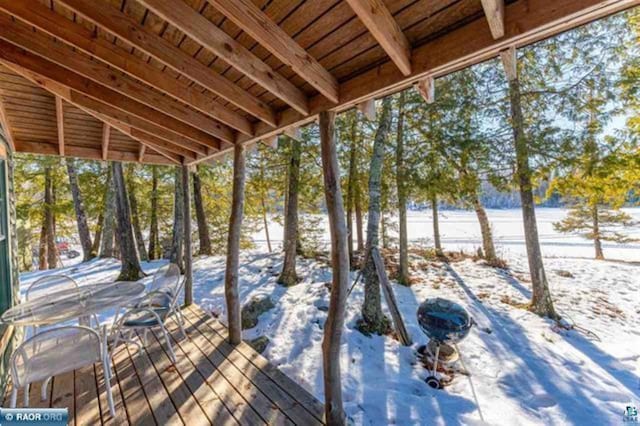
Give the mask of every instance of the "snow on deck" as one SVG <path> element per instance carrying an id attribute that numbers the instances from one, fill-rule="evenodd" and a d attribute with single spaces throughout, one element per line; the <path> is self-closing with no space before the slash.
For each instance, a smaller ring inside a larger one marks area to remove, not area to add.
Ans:
<path id="1" fill-rule="evenodd" d="M 543 424 L 621 424 L 624 408 L 630 403 L 640 409 L 640 245 L 605 246 L 605 254 L 625 261 L 591 261 L 592 247 L 579 237 L 555 235 L 549 223 L 562 217 L 559 209 L 538 209 L 546 269 L 557 308 L 567 320 L 593 332 L 599 339 L 576 331 L 554 331 L 553 323 L 512 305 L 528 300 L 530 291 L 518 210 L 489 211 L 500 253 L 509 261 L 510 271 L 497 270 L 469 260 L 448 264 L 415 259 L 413 273 L 419 281 L 410 288 L 394 285 L 397 301 L 415 345 L 408 349 L 389 337 L 365 337 L 353 328 L 363 300 L 363 285 L 358 285 L 349 297 L 341 358 L 345 409 L 356 424 L 480 424 L 482 415 L 486 423 L 506 425 Z M 300 258 L 297 271 L 303 282 L 287 289 L 275 282 L 283 261 L 280 253 L 266 254 L 263 248 L 241 254 L 240 292 L 243 302 L 256 295 L 270 295 L 276 307 L 261 316 L 258 326 L 244 332 L 246 340 L 265 334 L 271 341 L 263 355 L 296 381 L 323 401 L 321 344 L 329 294 L 325 284 L 332 279 L 329 266 Z M 415 315 L 418 304 L 427 297 L 449 297 L 467 308 L 479 325 L 458 345 L 471 378 L 460 375 L 444 391 L 433 390 L 423 382 L 428 372 L 415 360 L 414 349 L 427 340 L 418 327 Z M 194 269 L 194 300 L 224 320 L 224 257 L 195 258 Z M 445 249 L 473 248 L 479 245 L 477 225 L 473 212 L 443 212 L 442 226 Z M 119 265 L 115 260 L 98 260 L 62 269 L 83 284 L 107 282 L 117 277 Z M 410 232 L 414 240 L 431 235 L 430 214 L 411 213 Z M 49 271 L 22 274 L 22 288 L 43 274 Z M 164 262 L 144 263 L 144 270 L 151 273 Z M 107 322 L 111 313 L 105 313 L 101 318 Z"/>

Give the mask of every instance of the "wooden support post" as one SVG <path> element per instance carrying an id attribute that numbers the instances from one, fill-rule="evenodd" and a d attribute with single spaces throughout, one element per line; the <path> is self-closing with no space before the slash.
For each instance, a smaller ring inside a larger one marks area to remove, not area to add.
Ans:
<path id="1" fill-rule="evenodd" d="M 289 127 L 284 130 L 284 134 L 295 140 L 301 140 L 301 131 L 299 127 L 295 126 L 296 127 Z"/>
<path id="2" fill-rule="evenodd" d="M 65 155 L 64 116 L 64 108 L 62 98 L 56 96 L 55 99 L 56 114 L 57 126 L 58 138 L 59 156 L 64 156 Z"/>
<path id="3" fill-rule="evenodd" d="M 272 136 L 265 138 L 262 140 L 265 145 L 275 149 L 278 145 L 278 135 L 272 135 Z"/>
<path id="4" fill-rule="evenodd" d="M 243 144 L 239 143 L 234 146 L 234 165 L 232 199 L 232 208 L 229 226 L 227 252 L 225 279 L 225 295 L 227 312 L 229 335 L 229 342 L 235 345 L 240 344 L 242 340 L 240 304 L 238 286 L 239 252 L 240 246 L 241 227 L 243 217 L 245 174 L 245 148 Z"/>
<path id="5" fill-rule="evenodd" d="M 319 116 L 320 126 L 321 152 L 325 191 L 325 196 L 330 225 L 331 245 L 332 283 L 329 310 L 324 332 L 323 347 L 323 370 L 325 397 L 325 420 L 328 425 L 345 425 L 345 416 L 343 411 L 340 366 L 340 352 L 342 331 L 344 323 L 346 299 L 350 280 L 349 276 L 350 270 L 347 236 L 346 220 L 340 185 L 340 176 L 335 141 L 335 112 L 321 112 Z"/>
<path id="6" fill-rule="evenodd" d="M 510 81 L 517 79 L 517 65 L 516 50 L 514 46 L 512 46 L 507 49 L 499 53 L 507 78 Z"/>
<path id="7" fill-rule="evenodd" d="M 374 99 L 370 99 L 357 105 L 358 110 L 365 115 L 366 118 L 371 121 L 375 121 L 376 119 L 376 114 L 375 101 Z"/>
<path id="8" fill-rule="evenodd" d="M 429 76 L 421 80 L 416 83 L 416 88 L 427 104 L 432 104 L 435 100 L 435 88 L 434 81 L 433 77 Z"/>
<path id="9" fill-rule="evenodd" d="M 182 165 L 182 183 L 184 195 L 183 196 L 183 204 L 184 246 L 184 272 L 185 276 L 184 291 L 184 302 L 187 307 L 193 303 L 193 278 L 192 255 L 191 221 L 191 215 L 190 178 L 190 171 L 188 165 Z"/>

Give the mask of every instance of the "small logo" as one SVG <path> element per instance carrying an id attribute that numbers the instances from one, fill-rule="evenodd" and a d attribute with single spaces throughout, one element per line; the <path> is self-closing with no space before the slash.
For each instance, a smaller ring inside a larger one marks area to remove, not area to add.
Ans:
<path id="1" fill-rule="evenodd" d="M 16 426 L 21 425 L 44 426 L 66 426 L 68 418 L 68 409 L 22 408 L 0 408 L 0 426 Z"/>
<path id="2" fill-rule="evenodd" d="M 626 407 L 624 411 L 623 418 L 623 422 L 630 422 L 637 423 L 639 422 L 638 413 L 638 409 L 634 405 L 630 403 Z"/>
<path id="3" fill-rule="evenodd" d="M 5 420 L 8 421 L 12 421 L 13 419 L 13 414 L 9 413 L 8 412 L 5 416 Z"/>

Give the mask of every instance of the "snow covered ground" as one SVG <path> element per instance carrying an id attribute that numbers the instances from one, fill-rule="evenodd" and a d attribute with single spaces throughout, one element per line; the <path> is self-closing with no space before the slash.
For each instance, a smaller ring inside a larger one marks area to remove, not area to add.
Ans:
<path id="1" fill-rule="evenodd" d="M 621 424 L 625 407 L 630 404 L 640 409 L 640 244 L 605 244 L 605 255 L 618 261 L 594 261 L 592 244 L 578 236 L 557 235 L 550 224 L 564 216 L 562 209 L 538 209 L 538 223 L 552 295 L 561 314 L 569 321 L 594 332 L 597 337 L 576 331 L 556 331 L 552 323 L 512 305 L 529 300 L 530 290 L 519 210 L 488 210 L 500 255 L 508 260 L 510 271 L 497 270 L 469 259 L 447 264 L 415 258 L 411 270 L 417 281 L 411 288 L 393 285 L 400 308 L 415 346 L 403 347 L 390 337 L 366 337 L 354 329 L 363 297 L 363 285 L 358 285 L 349 298 L 341 359 L 346 414 L 357 424 L 483 424 L 517 425 L 534 424 Z M 323 400 L 321 346 L 329 294 L 325 284 L 331 280 L 330 267 L 311 260 L 300 259 L 297 271 L 304 281 L 289 289 L 275 284 L 283 260 L 280 253 L 266 254 L 259 234 L 254 236 L 259 248 L 241 255 L 240 290 L 243 302 L 257 295 L 269 295 L 276 307 L 261 316 L 258 326 L 244 333 L 247 340 L 265 334 L 271 341 L 264 355 L 281 370 Z M 437 296 L 452 299 L 464 305 L 479 324 L 459 346 L 470 378 L 459 374 L 445 390 L 432 390 L 423 381 L 428 372 L 415 360 L 414 349 L 427 340 L 416 324 L 415 312 L 420 301 Z M 195 301 L 224 319 L 224 257 L 197 258 L 194 265 Z M 443 211 L 440 219 L 445 250 L 472 250 L 480 245 L 479 228 L 472 212 Z M 101 260 L 67 267 L 63 270 L 84 284 L 114 280 L 120 264 L 112 260 Z M 430 212 L 412 212 L 409 216 L 409 233 L 413 243 L 429 243 L 431 236 Z M 38 277 L 49 271 L 22 274 L 22 289 Z M 163 262 L 145 263 L 145 271 L 152 272 Z M 270 235 L 282 235 L 275 224 Z M 640 220 L 640 209 L 629 210 Z M 106 322 L 111 313 L 102 316 Z"/>

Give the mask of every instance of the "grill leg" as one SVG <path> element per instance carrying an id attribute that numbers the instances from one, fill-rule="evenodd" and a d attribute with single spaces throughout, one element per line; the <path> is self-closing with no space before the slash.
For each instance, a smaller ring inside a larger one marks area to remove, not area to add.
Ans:
<path id="1" fill-rule="evenodd" d="M 432 375 L 436 377 L 438 359 L 439 359 L 440 344 L 437 344 L 436 347 L 435 356 L 433 366 Z"/>

